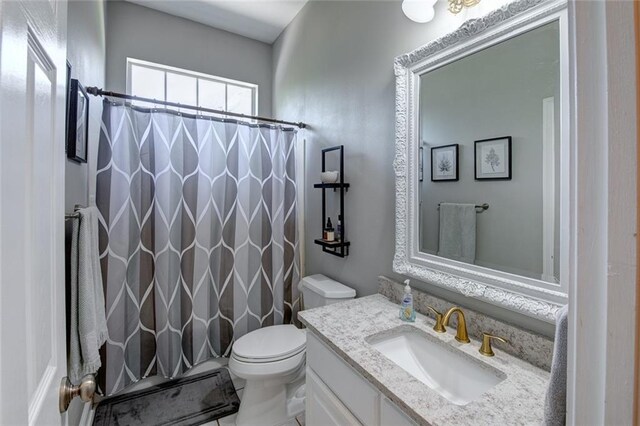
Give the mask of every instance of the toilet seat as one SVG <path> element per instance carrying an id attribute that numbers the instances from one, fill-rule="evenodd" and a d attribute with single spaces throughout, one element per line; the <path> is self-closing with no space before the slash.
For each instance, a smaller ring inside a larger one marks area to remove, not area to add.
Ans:
<path id="1" fill-rule="evenodd" d="M 236 359 L 245 363 L 268 363 L 280 361 L 296 356 L 305 350 L 306 346 L 306 333 L 292 325 L 276 325 L 262 328 L 251 332 L 243 336 L 236 341 L 233 347 L 231 357 Z"/>

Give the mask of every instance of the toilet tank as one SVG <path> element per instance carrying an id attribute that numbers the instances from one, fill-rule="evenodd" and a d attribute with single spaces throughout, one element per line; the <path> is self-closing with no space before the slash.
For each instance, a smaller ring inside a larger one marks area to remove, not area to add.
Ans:
<path id="1" fill-rule="evenodd" d="M 343 284 L 329 278 L 321 274 L 317 274 L 305 277 L 300 282 L 298 287 L 303 296 L 304 310 L 327 305 L 354 298 L 356 294 L 355 290 Z"/>

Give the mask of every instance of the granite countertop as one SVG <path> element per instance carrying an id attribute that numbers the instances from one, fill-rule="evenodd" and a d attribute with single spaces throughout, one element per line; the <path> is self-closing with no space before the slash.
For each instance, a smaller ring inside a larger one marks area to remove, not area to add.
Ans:
<path id="1" fill-rule="evenodd" d="M 431 318 L 417 313 L 416 323 L 407 323 L 398 319 L 399 306 L 381 295 L 377 294 L 314 309 L 299 312 L 298 316 L 303 324 L 416 422 L 427 425 L 490 424 L 528 425 L 543 423 L 544 399 L 550 373 L 495 348 L 495 357 L 486 357 L 479 353 L 480 342 L 472 339 L 471 344 L 461 344 L 455 340 L 455 329 L 448 328 L 447 333 L 437 333 L 431 329 L 435 323 Z M 365 339 L 373 335 L 383 335 L 398 327 L 414 327 L 467 354 L 483 364 L 498 370 L 507 377 L 477 399 L 463 406 L 454 404 L 405 371 L 368 344 Z"/>

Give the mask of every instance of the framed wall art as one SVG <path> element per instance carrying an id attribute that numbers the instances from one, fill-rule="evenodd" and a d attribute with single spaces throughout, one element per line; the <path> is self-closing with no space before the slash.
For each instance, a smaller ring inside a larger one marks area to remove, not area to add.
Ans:
<path id="1" fill-rule="evenodd" d="M 511 153 L 512 141 L 512 136 L 505 136 L 503 137 L 479 140 L 475 141 L 474 147 L 475 161 L 475 180 L 511 180 L 512 176 L 512 157 Z"/>
<path id="2" fill-rule="evenodd" d="M 458 144 L 450 144 L 431 148 L 431 181 L 458 181 L 459 178 L 458 165 L 459 156 L 458 151 Z"/>
<path id="3" fill-rule="evenodd" d="M 424 151 L 423 147 L 419 147 L 419 154 L 418 158 L 419 166 L 419 181 L 423 183 L 424 177 Z"/>
<path id="4" fill-rule="evenodd" d="M 68 92 L 67 139 L 67 157 L 72 160 L 79 162 L 87 162 L 88 132 L 89 110 L 89 100 L 88 95 L 84 88 L 77 79 L 71 79 Z"/>

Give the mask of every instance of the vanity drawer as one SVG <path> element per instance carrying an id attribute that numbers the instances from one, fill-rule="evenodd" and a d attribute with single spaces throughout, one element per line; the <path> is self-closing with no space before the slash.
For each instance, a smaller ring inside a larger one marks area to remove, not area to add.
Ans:
<path id="1" fill-rule="evenodd" d="M 380 394 L 372 385 L 355 371 L 335 353 L 310 332 L 307 332 L 307 357 L 308 365 L 353 414 L 365 425 L 378 425 L 379 402 Z"/>

